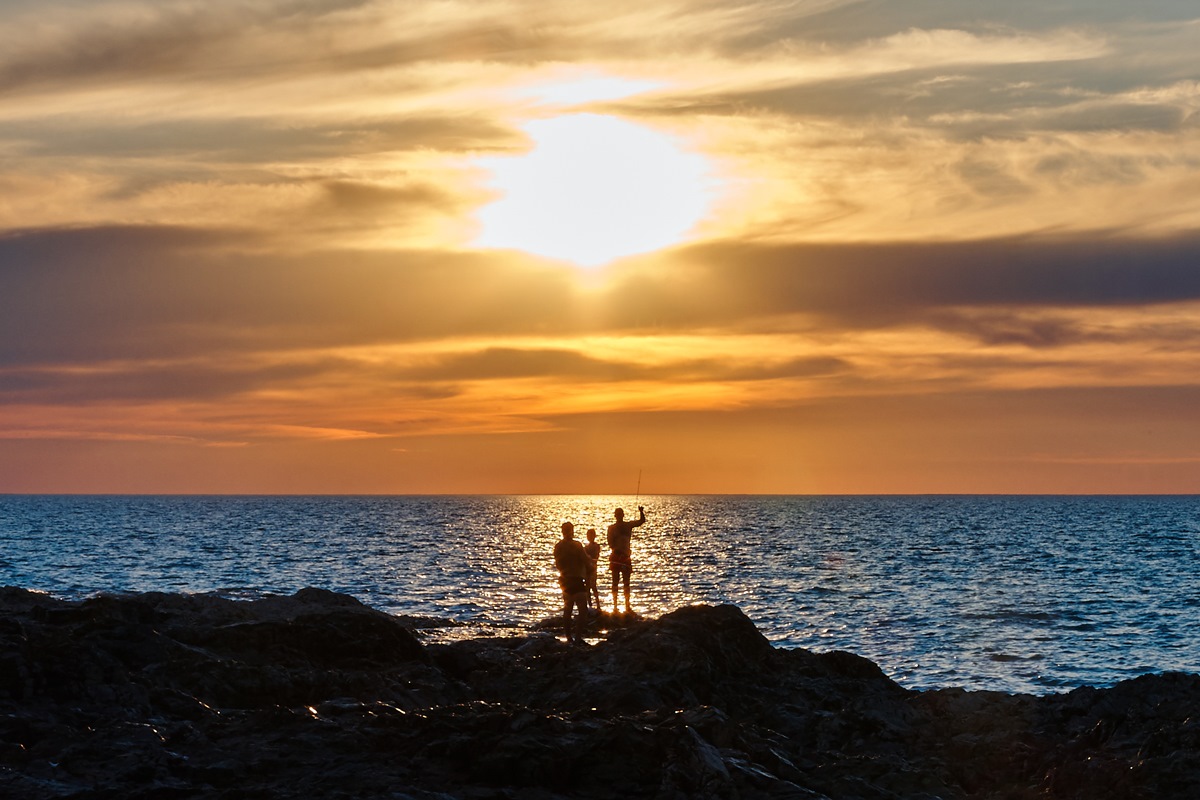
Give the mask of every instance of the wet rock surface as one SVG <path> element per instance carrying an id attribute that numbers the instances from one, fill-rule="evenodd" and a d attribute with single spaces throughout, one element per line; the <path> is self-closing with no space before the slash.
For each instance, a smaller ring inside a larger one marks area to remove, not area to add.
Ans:
<path id="1" fill-rule="evenodd" d="M 873 663 L 848 653 L 773 649 L 737 607 L 687 607 L 655 620 L 598 618 L 606 637 L 590 647 L 569 647 L 547 632 L 426 645 L 415 630 L 429 621 L 391 617 L 348 597 L 316 589 L 254 601 L 165 594 L 103 596 L 75 604 L 10 587 L 0 590 L 0 797 L 38 798 L 690 798 L 1072 798 L 1133 800 L 1194 797 L 1200 782 L 1200 676 L 1180 674 L 1147 676 L 1109 688 L 1044 697 L 955 690 L 911 692 L 888 680 Z"/>

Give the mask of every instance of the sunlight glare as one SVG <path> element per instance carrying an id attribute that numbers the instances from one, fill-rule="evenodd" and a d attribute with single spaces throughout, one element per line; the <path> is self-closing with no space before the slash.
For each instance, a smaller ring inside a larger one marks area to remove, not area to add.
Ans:
<path id="1" fill-rule="evenodd" d="M 481 233 L 474 243 L 480 247 L 512 249 L 592 268 L 621 257 L 655 250 L 682 242 L 705 216 L 710 206 L 713 185 L 710 164 L 703 156 L 685 151 L 670 137 L 646 127 L 609 116 L 593 114 L 574 114 L 530 122 L 524 128 L 535 146 L 521 157 L 489 159 L 484 163 L 502 197 L 479 211 Z"/>

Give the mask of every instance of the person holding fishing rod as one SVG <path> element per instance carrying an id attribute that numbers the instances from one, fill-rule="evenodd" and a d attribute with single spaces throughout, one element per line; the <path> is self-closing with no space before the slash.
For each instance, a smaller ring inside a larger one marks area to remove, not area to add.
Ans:
<path id="1" fill-rule="evenodd" d="M 616 508 L 614 512 L 615 522 L 607 527 L 607 541 L 611 551 L 609 560 L 612 577 L 613 612 L 617 612 L 618 588 L 623 579 L 624 587 L 625 613 L 632 613 L 630 601 L 630 579 L 632 570 L 631 543 L 633 528 L 643 525 L 646 521 L 644 506 L 638 505 L 639 519 L 632 521 L 625 521 L 623 508 Z"/>

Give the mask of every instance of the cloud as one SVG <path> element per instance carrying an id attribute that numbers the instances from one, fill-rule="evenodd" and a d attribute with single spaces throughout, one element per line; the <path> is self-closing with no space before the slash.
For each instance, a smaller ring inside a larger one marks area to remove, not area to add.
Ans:
<path id="1" fill-rule="evenodd" d="M 8 363 L 124 355 L 146 357 L 257 348 L 279 349 L 416 340 L 421 338 L 574 329 L 571 285 L 562 270 L 507 263 L 503 257 L 430 251 L 318 252 L 306 255 L 236 254 L 230 249 L 251 247 L 262 239 L 231 232 L 122 227 L 33 233 L 0 239 L 0 330 L 0 361 Z"/>
<path id="2" fill-rule="evenodd" d="M 302 256 L 244 252 L 257 239 L 230 232 L 148 228 L 104 228 L 34 233 L 0 239 L 0 362 L 9 365 L 127 357 L 186 357 L 191 354 L 343 347 L 451 338 L 576 336 L 642 330 L 675 331 L 754 330 L 797 315 L 841 326 L 882 326 L 923 322 L 950 309 L 1128 307 L 1200 300 L 1200 237 L 1186 236 L 1159 239 L 1101 238 L 850 245 L 776 245 L 730 242 L 695 245 L 661 257 L 630 263 L 603 289 L 585 289 L 568 270 L 481 253 L 325 251 Z M 376 203 L 370 192 L 353 202 Z"/>
<path id="3" fill-rule="evenodd" d="M 256 390 L 308 383 L 338 370 L 345 372 L 348 364 L 332 359 L 294 363 L 241 360 L 236 361 L 193 359 L 174 361 L 99 361 L 89 366 L 73 365 L 18 368 L 0 371 L 0 396 L 5 404 L 54 403 L 82 407 L 111 404 L 116 401 L 152 402 L 185 400 L 196 404 L 249 396 Z"/>
<path id="4" fill-rule="evenodd" d="M 908 0 L 902 7 L 883 0 L 867 0 L 861 3 L 846 4 L 814 19 L 807 19 L 792 27 L 781 26 L 776 35 L 804 35 L 814 39 L 838 42 L 865 37 L 883 37 L 908 27 L 923 29 L 943 28 L 950 29 L 1055 29 L 1083 25 L 1100 28 L 1122 27 L 1138 20 L 1165 23 L 1173 26 L 1196 19 L 1195 7 L 1186 0 L 1151 0 L 1139 6 L 1137 13 L 1131 13 L 1128 4 L 1119 0 L 1089 0 L 1085 2 L 1043 3 L 1036 0 L 1015 0 L 988 8 L 985 15 L 973 4 L 948 4 L 939 0 Z"/>
<path id="5" fill-rule="evenodd" d="M 811 314 L 848 324 L 887 324 L 921 317 L 932 310 L 965 306 L 1027 306 L 1096 307 L 1180 302 L 1200 298 L 1200 274 L 1193 268 L 1200 256 L 1200 237 L 1193 235 L 1157 239 L 1127 238 L 1111 235 L 1074 238 L 1026 238 L 985 241 L 847 245 L 765 244 L 728 242 L 699 245 L 679 251 L 676 264 L 658 278 L 633 275 L 618 292 L 634 298 L 624 310 L 617 310 L 621 324 L 633 325 L 639 317 L 664 325 L 701 325 L 749 320 L 766 315 Z"/>
<path id="6" fill-rule="evenodd" d="M 643 375 L 645 370 L 634 366 L 595 358 L 573 350 L 561 348 L 536 348 L 492 347 L 474 352 L 451 354 L 438 359 L 434 362 L 405 371 L 405 377 L 414 380 L 454 381 L 511 378 L 558 377 L 565 380 L 584 378 L 591 380 L 624 380 Z"/>
<path id="7" fill-rule="evenodd" d="M 211 158 L 211 167 L 196 163 L 192 170 L 215 176 L 228 166 L 278 160 L 283 153 L 290 164 L 340 157 L 370 156 L 377 153 L 431 148 L 431 142 L 446 152 L 474 152 L 513 147 L 518 137 L 495 121 L 463 112 L 422 117 L 331 120 L 317 124 L 282 123 L 262 117 L 136 121 L 82 117 L 59 119 L 53 126 L 40 119 L 6 123 L 0 136 L 25 157 L 42 159 L 85 156 L 102 151 L 117 159 L 185 159 L 192 163 Z M 169 171 L 180 169 L 176 161 Z"/>
<path id="8" fill-rule="evenodd" d="M 1090 330 L 1077 320 L 1055 313 L 1035 313 L 1007 310 L 989 310 L 980 312 L 952 311 L 930 317 L 930 323 L 938 329 L 966 335 L 987 346 L 1017 345 L 1035 349 L 1051 349 L 1092 341 L 1110 341 L 1115 337 Z"/>
<path id="9" fill-rule="evenodd" d="M 481 64 L 563 62 L 631 55 L 662 57 L 666 53 L 689 49 L 720 31 L 730 36 L 761 25 L 779 11 L 770 5 L 684 2 L 653 5 L 623 1 L 599 9 L 567 1 L 493 0 L 481 3 L 407 3 L 339 1 L 277 2 L 265 3 L 99 3 L 89 6 L 57 3 L 50 9 L 10 8 L 6 19 L 0 18 L 0 39 L 11 43 L 0 57 L 0 92 L 81 83 L 177 80 L 240 84 L 244 81 L 383 70 L 431 62 Z M 825 8 L 830 2 L 805 4 Z"/>
<path id="10" fill-rule="evenodd" d="M 842 359 L 825 356 L 778 359 L 760 356 L 758 360 L 683 357 L 646 363 L 640 360 L 593 356 L 579 350 L 564 348 L 544 348 L 492 347 L 472 352 L 447 354 L 428 363 L 398 372 L 407 380 L 430 381 L 453 381 L 525 378 L 553 378 L 568 381 L 583 380 L 609 383 L 629 381 L 750 381 L 825 375 L 844 370 L 849 366 Z M 585 339 L 580 347 L 588 347 Z"/>
<path id="11" fill-rule="evenodd" d="M 369 26 L 379 12 L 371 13 L 373 4 L 362 0 L 280 0 L 251 4 L 228 0 L 199 4 L 187 2 L 139 3 L 104 2 L 76 4 L 59 2 L 34 8 L 10 8 L 0 19 L 0 40 L 9 44 L 0 56 L 0 93 L 39 87 L 102 83 L 157 82 L 173 79 L 238 83 L 249 78 L 330 69 L 336 65 L 340 30 Z"/>

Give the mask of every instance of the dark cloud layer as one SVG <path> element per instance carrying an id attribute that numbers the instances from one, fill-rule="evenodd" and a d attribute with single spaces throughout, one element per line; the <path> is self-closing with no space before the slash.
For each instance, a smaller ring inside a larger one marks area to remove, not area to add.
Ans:
<path id="1" fill-rule="evenodd" d="M 631 279 L 622 292 L 633 299 L 619 317 L 620 324 L 631 325 L 640 317 L 664 324 L 693 325 L 773 314 L 809 313 L 859 324 L 884 324 L 928 316 L 930 312 L 949 307 L 1027 306 L 1095 307 L 1179 302 L 1200 299 L 1200 235 L 1158 239 L 1134 239 L 1121 236 L 1048 239 L 1029 238 L 951 243 L 835 245 L 773 245 L 734 243 L 702 245 L 684 251 L 672 275 L 652 284 L 640 276 Z"/>
<path id="2" fill-rule="evenodd" d="M 35 233 L 0 240 L 0 365 L 24 365 L 132 357 L 232 353 L 418 341 L 423 339 L 514 335 L 545 336 L 638 329 L 702 330 L 718 326 L 751 329 L 765 319 L 804 313 L 842 324 L 874 326 L 913 323 L 977 327 L 981 339 L 1048 347 L 1071 338 L 1067 323 L 1005 316 L 1015 308 L 1061 309 L 1170 303 L 1200 299 L 1200 235 L 1158 240 L 1102 239 L 1042 241 L 1026 239 L 961 243 L 821 246 L 776 246 L 727 243 L 692 247 L 675 253 L 670 262 L 633 264 L 604 292 L 581 292 L 571 273 L 559 268 L 502 261 L 485 254 L 416 252 L 327 252 L 298 257 L 234 254 L 227 248 L 243 241 L 234 234 L 176 229 L 112 228 Z M 477 357 L 482 372 L 520 374 L 522 355 L 501 350 Z M 607 367 L 563 353 L 574 364 L 557 364 L 559 370 L 603 373 Z M 992 315 L 947 317 L 967 309 Z"/>
<path id="3" fill-rule="evenodd" d="M 351 251 L 300 256 L 233 255 L 224 248 L 247 243 L 235 234 L 206 233 L 177 229 L 109 228 L 10 236 L 0 242 L 0 363 L 32 363 L 78 359 L 296 349 L 461 336 L 572 329 L 569 274 L 543 268 L 502 268 L 488 257 L 430 252 L 363 253 Z"/>

